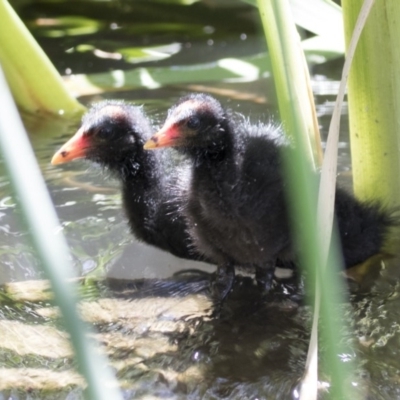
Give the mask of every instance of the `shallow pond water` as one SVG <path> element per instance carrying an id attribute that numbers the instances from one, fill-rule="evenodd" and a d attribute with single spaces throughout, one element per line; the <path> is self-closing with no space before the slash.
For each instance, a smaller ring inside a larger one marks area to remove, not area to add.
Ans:
<path id="1" fill-rule="evenodd" d="M 58 167 L 50 166 L 51 155 L 78 129 L 79 120 L 45 120 L 40 116 L 24 115 L 24 122 L 69 244 L 77 276 L 96 276 L 96 280 L 82 285 L 83 301 L 81 307 L 82 317 L 97 327 L 97 338 L 106 350 L 123 388 L 125 398 L 228 399 L 287 399 L 294 396 L 296 385 L 303 372 L 309 336 L 310 310 L 303 303 L 303 285 L 290 281 L 277 285 L 268 302 L 259 296 L 250 277 L 239 276 L 232 294 L 218 319 L 212 317 L 207 275 L 195 274 L 171 278 L 174 272 L 191 268 L 212 272 L 213 266 L 182 260 L 134 240 L 130 234 L 122 212 L 118 185 L 104 175 L 100 169 L 84 161 L 78 161 Z M 85 105 L 106 98 L 124 99 L 143 105 L 156 124 L 162 123 L 166 110 L 182 95 L 192 91 L 207 91 L 218 97 L 223 104 L 247 115 L 253 120 L 276 118 L 277 112 L 272 79 L 268 73 L 240 79 L 216 78 L 207 67 L 221 59 L 251 57 L 262 53 L 265 46 L 256 10 L 241 2 L 169 2 L 103 2 L 91 1 L 61 2 L 12 2 L 61 74 L 69 76 L 68 86 L 75 74 L 89 74 L 89 80 L 100 86 L 79 88 L 80 99 Z M 0 317 L 0 329 L 6 337 L 25 337 L 21 343 L 4 341 L 0 349 L 0 383 L 0 398 L 72 399 L 81 397 L 82 380 L 73 373 L 73 359 L 56 312 L 47 291 L 37 279 L 44 277 L 32 248 L 9 182 L 0 159 L 0 282 L 15 282 L 4 288 Z M 355 374 L 346 384 L 355 387 L 360 399 L 400 399 L 398 380 L 399 307 L 396 263 L 391 264 L 361 291 L 355 291 L 349 304 L 339 305 L 352 331 L 345 335 L 345 342 L 353 345 L 353 353 L 341 355 L 343 363 L 351 363 Z M 314 67 L 313 84 L 322 131 L 326 135 L 341 66 L 340 61 Z M 341 185 L 351 186 L 349 147 L 345 111 L 339 152 Z M 157 66 L 160 82 L 170 69 L 182 71 L 181 81 L 173 74 L 171 84 L 159 84 L 142 78 L 141 84 L 128 74 L 132 70 L 150 71 Z M 199 77 L 190 82 L 185 77 L 190 71 Z M 122 77 L 129 80 L 120 85 L 114 82 Z M 42 337 L 46 337 L 46 346 L 39 346 Z M 19 378 L 15 381 L 9 381 L 9 375 Z"/>

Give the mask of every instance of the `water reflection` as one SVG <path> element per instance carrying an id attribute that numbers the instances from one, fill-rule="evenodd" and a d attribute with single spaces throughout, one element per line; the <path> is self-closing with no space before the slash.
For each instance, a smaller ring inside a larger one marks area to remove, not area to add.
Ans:
<path id="1" fill-rule="evenodd" d="M 124 389 L 125 398 L 132 399 L 141 396 L 166 396 L 170 398 L 235 399 L 239 398 L 282 399 L 290 398 L 303 371 L 309 338 L 310 309 L 297 299 L 287 295 L 279 301 L 267 301 L 259 296 L 252 279 L 239 275 L 236 285 L 219 318 L 211 318 L 212 307 L 207 291 L 207 279 L 203 277 L 165 281 L 155 280 L 151 283 L 147 279 L 127 287 L 127 282 L 115 280 L 105 286 L 103 281 L 81 286 L 84 301 L 79 305 L 82 318 L 98 327 L 96 337 L 107 351 Z M 392 277 L 393 270 L 389 270 L 377 281 L 374 295 L 354 294 L 351 304 L 339 304 L 342 316 L 353 330 L 344 334 L 345 343 L 352 343 L 355 353 L 341 355 L 342 362 L 351 364 L 355 375 L 344 384 L 355 388 L 359 398 L 397 398 L 396 369 L 398 357 L 390 356 L 400 328 L 386 320 L 396 321 L 399 316 L 397 278 Z M 21 284 L 9 284 L 2 293 L 24 304 L 11 302 L 1 308 L 2 316 L 6 320 L 0 320 L 0 331 L 20 337 L 25 332 L 17 360 L 13 354 L 15 341 L 6 341 L 1 351 L 3 365 L 18 368 L 22 363 L 32 369 L 25 372 L 27 379 L 40 366 L 46 370 L 51 369 L 73 387 L 81 385 L 72 369 L 72 353 L 60 328 L 59 314 L 48 298 L 47 288 L 27 283 L 25 287 Z M 329 378 L 322 373 L 321 394 L 329 387 Z M 367 344 L 359 341 L 366 336 L 372 341 Z M 52 383 L 50 379 L 43 379 L 43 385 Z M 321 353 L 323 364 L 324 350 L 322 346 Z M 43 343 L 43 336 L 49 339 Z"/>
<path id="2" fill-rule="evenodd" d="M 303 372 L 309 336 L 310 309 L 304 305 L 302 281 L 279 282 L 267 302 L 257 293 L 252 277 L 239 275 L 233 292 L 218 318 L 213 318 L 209 292 L 209 275 L 199 272 L 173 276 L 176 271 L 200 267 L 135 241 L 130 234 L 122 211 L 118 185 L 92 165 L 81 160 L 61 167 L 49 166 L 50 157 L 76 130 L 80 120 L 65 121 L 25 116 L 25 123 L 70 247 L 76 275 L 83 276 L 81 314 L 99 330 L 95 337 L 107 352 L 124 390 L 125 398 L 161 397 L 199 399 L 286 399 L 291 397 Z M 86 95 L 80 99 L 86 104 L 106 98 L 122 98 L 145 106 L 148 113 L 158 124 L 162 121 L 166 111 L 175 100 L 189 91 L 207 91 L 219 96 L 226 105 L 249 116 L 254 121 L 278 116 L 272 81 L 261 66 L 265 62 L 264 41 L 255 22 L 258 18 L 253 8 L 239 2 L 225 2 L 230 7 L 209 7 L 206 2 L 187 7 L 193 1 L 158 2 L 156 6 L 150 2 L 51 2 L 21 3 L 20 10 L 32 23 L 30 27 L 59 70 L 80 84 L 82 80 L 73 74 L 84 73 L 85 89 L 79 86 L 76 93 Z M 9 283 L 0 294 L 2 302 L 0 310 L 0 366 L 15 380 L 4 390 L 5 375 L 0 378 L 0 397 L 24 398 L 28 390 L 40 399 L 81 398 L 82 379 L 72 369 L 74 362 L 49 290 L 43 282 L 28 282 L 42 277 L 36 256 L 32 252 L 11 188 L 0 163 L 0 280 Z M 363 289 L 353 294 L 351 303 L 338 305 L 352 330 L 344 339 L 355 346 L 356 354 L 342 354 L 342 362 L 351 362 L 356 378 L 345 385 L 357 386 L 361 398 L 398 398 L 399 342 L 399 272 L 389 265 Z M 313 80 L 322 132 L 326 135 L 339 68 L 324 67 Z M 176 43 L 181 45 L 155 64 L 134 54 L 140 68 L 133 71 L 129 61 L 132 49 L 152 49 Z M 339 153 L 341 184 L 351 184 L 347 123 L 344 117 Z M 232 70 L 238 61 L 249 61 L 249 73 L 241 73 L 242 82 L 226 81 L 239 75 L 233 71 L 227 76 L 226 59 L 235 59 L 227 65 Z M 98 50 L 111 54 L 122 54 L 126 48 L 126 57 L 100 57 Z M 213 272 L 214 268 L 203 265 L 205 272 Z M 126 91 L 130 83 L 136 90 Z M 321 385 L 330 378 L 323 375 Z M 99 279 L 105 272 L 108 280 Z"/>

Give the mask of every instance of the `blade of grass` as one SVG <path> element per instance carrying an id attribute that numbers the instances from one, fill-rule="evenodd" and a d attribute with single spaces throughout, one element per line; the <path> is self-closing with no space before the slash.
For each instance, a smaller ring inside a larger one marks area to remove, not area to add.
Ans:
<path id="1" fill-rule="evenodd" d="M 339 139 L 341 112 L 345 94 L 346 87 L 351 65 L 360 36 L 375 0 L 365 0 L 361 10 L 350 42 L 343 69 L 338 93 L 329 129 L 326 147 L 321 172 L 321 177 L 318 198 L 318 206 L 317 210 L 318 220 L 318 229 L 322 238 L 322 256 L 328 256 L 329 244 L 331 240 L 334 212 L 335 186 L 336 182 L 337 170 L 338 143 Z M 306 365 L 306 375 L 303 381 L 302 394 L 307 399 L 310 397 L 306 393 L 306 388 L 310 385 L 309 380 L 314 379 L 316 356 L 318 345 L 318 335 L 317 330 L 318 318 L 315 317 L 317 313 L 315 310 L 312 331 Z M 333 318 L 326 319 L 327 326 L 326 331 L 329 336 L 336 328 L 335 323 Z M 319 285 L 317 284 L 316 292 L 315 309 L 319 309 L 320 297 Z M 337 357 L 338 346 L 327 348 L 331 353 L 331 357 Z M 314 372 L 309 375 L 307 373 L 311 368 Z M 332 337 L 330 342 L 334 342 L 336 338 Z M 322 266 L 326 267 L 326 262 L 323 262 Z"/>
<path id="2" fill-rule="evenodd" d="M 351 64 L 357 43 L 364 25 L 367 17 L 373 4 L 373 0 L 365 2 L 356 25 L 344 66 L 338 94 L 329 130 L 328 139 L 321 172 L 321 178 L 318 199 L 318 230 L 321 234 L 323 248 L 321 250 L 322 256 L 327 258 L 329 245 L 331 241 L 332 228 L 334 215 L 333 211 L 334 207 L 335 187 L 337 170 L 337 152 L 340 124 L 340 118 L 347 80 Z M 307 388 L 313 387 L 314 392 L 313 397 L 316 398 L 315 385 L 315 379 L 317 371 L 318 335 L 318 331 L 317 327 L 319 316 L 320 290 L 317 283 L 316 292 L 316 296 L 312 331 L 306 365 L 306 372 L 302 388 L 301 397 L 310 398 L 310 393 L 307 392 Z M 332 326 L 327 330 L 328 334 L 336 328 Z M 322 260 L 322 265 L 326 266 L 326 260 Z M 332 318 L 329 318 L 326 323 L 332 322 Z M 331 354 L 334 358 L 335 353 Z"/>
<path id="3" fill-rule="evenodd" d="M 318 197 L 318 230 L 322 236 L 322 256 L 328 256 L 328 247 L 331 240 L 332 228 L 334 215 L 333 211 L 335 194 L 335 187 L 337 171 L 337 153 L 339 136 L 341 112 L 344 98 L 347 81 L 351 65 L 359 38 L 373 4 L 375 0 L 366 0 L 358 18 L 350 44 L 343 69 L 338 93 L 329 129 L 328 137 L 321 172 L 321 179 Z M 320 295 L 319 286 L 317 284 L 313 324 L 306 365 L 306 372 L 303 380 L 301 393 L 304 398 L 310 398 L 311 394 L 307 391 L 314 385 L 316 372 L 317 364 L 318 332 L 317 328 L 318 320 L 317 310 L 319 310 Z M 313 391 L 313 397 L 316 398 L 315 388 Z M 328 319 L 328 324 L 333 319 Z M 336 329 L 332 325 L 330 329 Z M 324 267 L 327 264 L 323 262 Z"/>
<path id="4" fill-rule="evenodd" d="M 355 52 L 359 39 L 375 0 L 365 0 L 357 20 L 347 53 L 342 73 L 342 77 L 340 82 L 339 91 L 337 96 L 329 129 L 325 152 L 321 172 L 321 178 L 318 202 L 319 207 L 318 211 L 319 231 L 323 234 L 328 234 L 323 239 L 324 250 L 322 254 L 327 254 L 331 236 L 332 229 L 326 230 L 322 228 L 325 226 L 332 226 L 334 214 L 333 211 L 337 170 L 337 153 L 340 129 L 340 124 L 341 114 L 347 82 Z M 326 204 L 328 209 L 332 210 L 329 214 L 322 208 L 322 204 Z"/>
<path id="5" fill-rule="evenodd" d="M 319 36 L 326 36 L 335 40 L 338 46 L 342 46 L 342 52 L 344 52 L 344 45 L 343 22 L 342 18 L 341 7 L 339 6 L 331 0 L 290 0 L 289 3 L 293 13 L 294 22 L 299 26 Z M 242 0 L 254 6 L 259 6 L 257 0 Z"/>
<path id="6" fill-rule="evenodd" d="M 321 304 L 321 309 L 327 321 L 330 314 L 329 305 L 338 304 L 340 299 L 338 295 L 338 278 L 335 274 L 338 265 L 334 250 L 327 253 L 330 242 L 323 244 L 321 240 L 321 234 L 318 230 L 317 220 L 315 210 L 317 206 L 316 195 L 317 182 L 310 170 L 309 160 L 304 159 L 304 153 L 310 158 L 310 146 L 306 138 L 313 138 L 313 134 L 309 132 L 316 127 L 316 123 L 304 122 L 304 116 L 310 122 L 313 118 L 313 104 L 307 78 L 308 74 L 303 55 L 300 48 L 299 40 L 288 4 L 286 0 L 258 0 L 271 59 L 272 68 L 278 95 L 280 112 L 286 129 L 293 138 L 296 150 L 287 160 L 286 166 L 288 174 L 290 203 L 296 233 L 300 248 L 305 250 L 301 255 L 301 264 L 307 266 L 309 277 L 314 277 L 315 281 L 319 281 L 319 288 L 316 292 L 316 307 L 315 311 L 313 333 L 316 338 L 319 304 L 319 293 L 323 293 Z M 326 327 L 323 332 L 327 347 L 334 350 L 328 352 L 329 360 L 328 369 L 332 377 L 332 398 L 351 399 L 351 394 L 347 392 L 343 384 L 348 375 L 346 370 L 338 359 L 341 328 L 337 326 L 341 320 L 337 318 L 332 318 L 336 326 L 329 336 Z M 312 375 L 315 378 L 307 398 L 317 398 L 317 348 L 313 347 L 314 358 Z M 323 262 L 328 259 L 328 272 L 330 276 L 325 279 L 321 275 Z M 331 209 L 325 212 L 333 213 L 333 203 Z M 306 398 L 304 392 L 301 398 Z M 306 102 L 308 107 L 303 107 Z"/>
<path id="7" fill-rule="evenodd" d="M 93 343 L 88 340 L 85 335 L 88 330 L 77 316 L 75 292 L 67 282 L 72 276 L 72 267 L 69 261 L 69 255 L 65 240 L 60 231 L 60 226 L 55 212 L 25 131 L 3 73 L 0 67 L 0 149 L 3 157 L 27 225 L 30 229 L 32 242 L 42 262 L 42 266 L 51 282 L 56 301 L 61 311 L 75 351 L 79 371 L 87 380 L 86 398 L 92 400 L 118 400 L 122 398 L 119 392 L 117 382 L 108 368 L 106 358 L 94 350 Z"/>
<path id="8" fill-rule="evenodd" d="M 281 119 L 286 131 L 300 142 L 299 144 L 313 166 L 319 165 L 322 157 L 319 133 L 315 131 L 318 126 L 313 98 L 309 83 L 309 75 L 304 69 L 305 64 L 304 54 L 301 49 L 300 40 L 293 21 L 291 11 L 286 0 L 281 3 L 269 0 L 259 0 L 258 2 L 261 18 L 266 36 L 277 94 Z M 287 39 L 284 35 L 288 35 L 291 39 Z M 295 137 L 297 132 L 301 133 Z"/>

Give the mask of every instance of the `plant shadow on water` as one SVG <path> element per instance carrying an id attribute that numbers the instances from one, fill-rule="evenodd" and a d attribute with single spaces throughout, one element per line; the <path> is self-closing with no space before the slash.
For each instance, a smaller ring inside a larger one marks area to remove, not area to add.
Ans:
<path id="1" fill-rule="evenodd" d="M 192 273 L 163 280 L 88 280 L 81 286 L 82 298 L 79 308 L 82 318 L 96 328 L 95 338 L 107 353 L 118 377 L 126 399 L 153 397 L 159 398 L 250 399 L 289 399 L 303 372 L 308 343 L 311 318 L 310 308 L 304 304 L 302 280 L 291 279 L 277 283 L 267 300 L 261 296 L 252 278 L 239 274 L 233 290 L 217 318 L 212 316 L 213 308 L 208 291 L 210 278 L 204 273 Z M 0 331 L 3 337 L 0 358 L 2 365 L 2 385 L 13 380 L 4 371 L 14 374 L 23 366 L 24 376 L 14 387 L 14 392 L 22 395 L 28 388 L 32 398 L 53 399 L 56 392 L 72 393 L 79 399 L 82 382 L 73 369 L 73 356 L 58 313 L 53 304 L 46 285 L 38 282 L 11 282 L 3 287 Z M 393 357 L 393 348 L 397 348 L 400 327 L 394 323 L 400 316 L 398 278 L 390 264 L 366 291 L 353 291 L 351 303 L 336 305 L 351 329 L 344 336 L 345 341 L 352 344 L 356 352 L 340 355 L 344 363 L 352 363 L 354 374 L 346 384 L 356 386 L 361 398 L 385 399 L 398 397 L 397 373 L 399 357 Z M 4 396 L 13 392 L 2 387 Z M 324 351 L 322 344 L 321 355 L 323 365 Z"/>
<path id="2" fill-rule="evenodd" d="M 96 328 L 93 336 L 105 350 L 118 377 L 126 399 L 148 398 L 205 399 L 288 399 L 302 376 L 310 333 L 311 313 L 303 298 L 303 283 L 292 280 L 279 282 L 267 298 L 261 297 L 252 277 L 238 275 L 234 288 L 218 316 L 214 317 L 209 292 L 210 275 L 216 268 L 198 263 L 189 263 L 135 241 L 130 235 L 121 208 L 119 189 L 115 182 L 106 179 L 100 170 L 81 161 L 58 168 L 49 165 L 52 154 L 76 131 L 80 121 L 49 121 L 25 115 L 24 120 L 70 247 L 77 276 L 82 276 L 80 311 L 83 319 Z M 218 60 L 224 57 L 244 57 L 264 51 L 264 43 L 256 28 L 257 13 L 253 8 L 238 2 L 227 8 L 213 8 L 203 4 L 187 6 L 137 1 L 135 10 L 129 2 L 74 2 L 73 8 L 65 2 L 20 5 L 20 12 L 61 73 L 69 74 L 133 69 L 132 62 L 143 67 L 152 66 L 135 47 L 152 47 L 182 43 L 181 49 L 158 61 L 157 66 L 192 64 Z M 74 358 L 46 281 L 39 281 L 42 277 L 37 260 L 28 241 L 28 232 L 22 227 L 9 182 L 2 173 L 0 179 L 0 276 L 3 289 L 0 293 L 0 397 L 40 399 L 77 399 L 82 397 L 83 380 L 74 371 Z M 354 374 L 346 384 L 357 387 L 361 399 L 391 399 L 400 397 L 398 380 L 400 328 L 398 260 L 385 260 L 386 268 L 355 286 L 349 303 L 337 305 L 349 328 L 343 339 L 354 346 L 355 353 L 339 355 L 344 363 L 352 363 Z M 86 104 L 106 98 L 118 98 L 145 105 L 146 110 L 156 123 L 161 123 L 168 108 L 181 95 L 193 90 L 209 91 L 221 97 L 224 103 L 254 120 L 265 119 L 267 102 L 273 111 L 275 98 L 267 99 L 264 94 L 273 92 L 271 79 L 266 75 L 249 82 L 218 81 L 199 86 L 179 85 L 122 92 L 117 87 L 102 94 L 89 94 L 80 99 Z M 321 65 L 313 81 L 322 131 L 326 135 L 340 67 Z M 350 186 L 348 130 L 343 129 L 339 149 L 339 180 L 346 186 Z M 204 272 L 173 275 L 178 271 L 201 267 Z M 324 347 L 321 343 L 321 380 L 330 382 L 323 372 Z M 111 55 L 118 53 L 124 56 L 119 61 Z"/>

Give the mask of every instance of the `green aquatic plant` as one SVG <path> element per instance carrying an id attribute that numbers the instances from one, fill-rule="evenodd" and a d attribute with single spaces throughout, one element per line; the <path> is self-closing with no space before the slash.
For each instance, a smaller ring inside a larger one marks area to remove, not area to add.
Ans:
<path id="1" fill-rule="evenodd" d="M 332 231 L 336 174 L 328 174 L 319 194 L 319 200 L 317 205 L 317 189 L 318 183 L 310 168 L 310 156 L 310 149 L 314 149 L 314 160 L 320 161 L 315 155 L 319 154 L 315 147 L 319 147 L 316 129 L 314 106 L 309 85 L 308 72 L 289 5 L 287 1 L 259 0 L 259 7 L 268 45 L 281 116 L 284 126 L 294 141 L 296 150 L 286 161 L 294 225 L 296 229 L 298 241 L 303 249 L 301 263 L 316 283 L 313 329 L 303 384 L 298 388 L 298 395 L 303 399 L 317 398 L 318 382 L 318 321 L 321 315 L 323 322 L 322 335 L 327 345 L 326 350 L 328 362 L 324 365 L 331 375 L 330 390 L 332 398 L 354 398 L 354 394 L 344 383 L 350 372 L 348 367 L 340 361 L 338 355 L 343 352 L 341 337 L 345 330 L 334 304 L 340 304 L 343 300 L 343 290 L 338 279 L 339 263 L 336 233 Z M 337 153 L 337 147 L 333 146 L 329 149 L 330 155 L 330 164 L 325 163 L 325 169 L 336 170 L 336 157 L 331 155 Z"/>
<path id="2" fill-rule="evenodd" d="M 69 332 L 74 349 L 79 372 L 85 377 L 87 385 L 85 394 L 88 400 L 114 399 L 119 400 L 121 396 L 115 379 L 108 367 L 105 357 L 94 350 L 94 345 L 87 337 L 88 328 L 84 326 L 77 314 L 76 305 L 76 297 L 71 289 L 73 283 L 66 283 L 71 280 L 72 272 L 66 242 L 60 231 L 60 226 L 36 160 L 4 76 L 0 69 L 0 144 L 0 150 L 4 159 L 19 205 L 23 211 L 24 221 L 29 228 L 32 243 L 41 261 L 42 268 L 50 280 L 56 302 L 61 311 L 66 330 Z"/>
<path id="3" fill-rule="evenodd" d="M 400 26 L 400 2 L 396 0 L 376 1 L 360 39 L 349 78 L 348 94 L 351 150 L 354 188 L 355 194 L 362 199 L 381 199 L 386 205 L 399 206 L 400 202 L 400 154 L 398 150 L 400 145 L 400 114 L 398 109 L 400 102 L 400 53 L 399 48 Z M 363 0 L 342 0 L 343 6 L 346 37 L 346 42 L 349 43 Z"/>
<path id="4" fill-rule="evenodd" d="M 1 22 L 0 27 L 0 62 L 14 98 L 19 107 L 25 111 L 36 113 L 44 113 L 69 116 L 83 112 L 84 108 L 67 90 L 58 72 L 10 5 L 6 0 L 0 0 L 0 7 Z"/>

